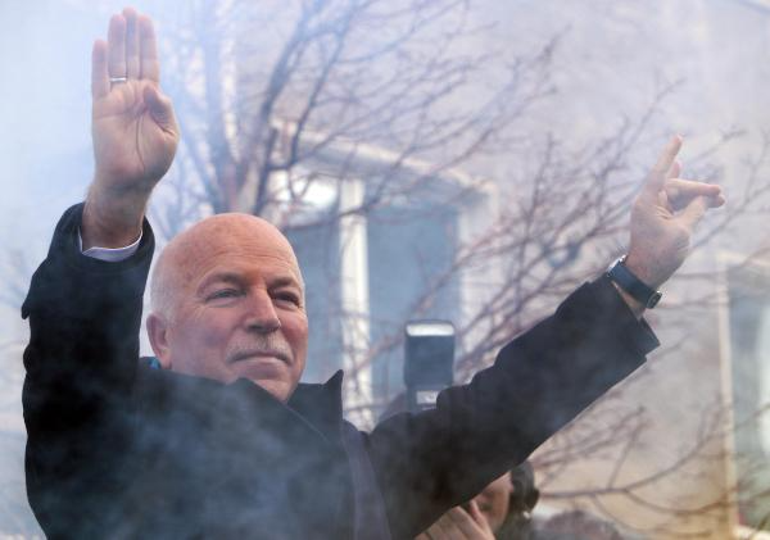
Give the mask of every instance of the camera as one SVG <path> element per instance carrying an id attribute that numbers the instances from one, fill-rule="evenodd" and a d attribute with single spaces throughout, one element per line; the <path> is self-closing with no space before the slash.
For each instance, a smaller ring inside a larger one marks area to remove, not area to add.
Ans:
<path id="1" fill-rule="evenodd" d="M 455 328 L 451 322 L 442 320 L 420 320 L 408 322 L 405 327 L 405 347 L 404 380 L 406 388 L 407 408 L 408 412 L 418 412 L 435 407 L 439 392 L 454 383 L 453 371 L 455 344 Z"/>

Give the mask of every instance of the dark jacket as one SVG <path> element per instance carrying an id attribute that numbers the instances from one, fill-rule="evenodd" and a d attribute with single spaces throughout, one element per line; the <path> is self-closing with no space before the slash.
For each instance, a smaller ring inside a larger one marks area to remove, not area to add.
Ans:
<path id="1" fill-rule="evenodd" d="M 26 457 L 27 490 L 31 505 L 48 538 L 296 538 L 412 538 L 451 507 L 473 496 L 492 480 L 528 456 L 534 449 L 612 386 L 636 369 L 658 342 L 645 324 L 637 321 L 605 278 L 579 288 L 547 319 L 502 349 L 493 367 L 478 373 L 470 384 L 443 391 L 436 409 L 416 415 L 399 414 L 378 425 L 371 434 L 361 433 L 342 418 L 341 371 L 323 385 L 301 384 L 286 405 L 246 379 L 228 385 L 151 368 L 138 361 L 142 298 L 153 249 L 153 233 L 146 222 L 140 250 L 124 262 L 108 263 L 80 255 L 76 241 L 83 205 L 69 209 L 58 224 L 47 258 L 35 273 L 21 313 L 30 320 L 31 337 L 24 356 L 27 372 L 22 399 L 29 438 Z"/>

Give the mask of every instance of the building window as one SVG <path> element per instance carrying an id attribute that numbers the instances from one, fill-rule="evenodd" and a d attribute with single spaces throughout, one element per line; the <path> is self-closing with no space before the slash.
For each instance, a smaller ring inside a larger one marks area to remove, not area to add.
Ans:
<path id="1" fill-rule="evenodd" d="M 346 213 L 348 209 L 359 208 L 369 195 L 365 181 L 350 179 L 336 182 L 336 197 L 324 199 L 323 208 L 308 208 L 309 221 L 298 215 L 287 229 L 287 235 L 295 248 L 306 284 L 310 335 L 308 358 L 304 380 L 308 382 L 322 382 L 339 368 L 346 371 L 345 405 L 353 421 L 362 426 L 370 426 L 392 398 L 403 390 L 403 325 L 410 319 L 439 318 L 457 322 L 462 311 L 459 278 L 449 274 L 464 225 L 469 221 L 470 209 L 477 208 L 483 198 L 467 198 L 473 201 L 465 206 L 447 203 L 445 198 L 434 196 L 437 190 L 446 188 L 447 181 L 440 179 L 425 181 L 425 189 L 434 195 L 414 191 L 409 197 L 395 198 L 364 213 Z M 320 219 L 321 225 L 309 225 L 325 215 L 335 216 L 344 215 L 342 219 Z"/>
<path id="2" fill-rule="evenodd" d="M 732 462 L 733 482 L 737 487 L 737 520 L 740 526 L 753 530 L 770 531 L 770 265 L 753 264 L 741 266 L 729 272 L 727 277 L 728 303 L 727 313 L 729 334 L 727 355 L 729 388 L 733 418 Z"/>

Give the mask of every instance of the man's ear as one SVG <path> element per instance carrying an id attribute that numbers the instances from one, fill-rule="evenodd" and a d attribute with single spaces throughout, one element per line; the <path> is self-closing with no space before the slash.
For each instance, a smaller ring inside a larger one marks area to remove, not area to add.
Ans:
<path id="1" fill-rule="evenodd" d="M 171 361 L 170 348 L 168 342 L 168 323 L 162 315 L 155 313 L 150 313 L 146 320 L 146 326 L 151 346 L 156 357 L 159 361 L 163 369 L 171 369 L 172 366 Z"/>

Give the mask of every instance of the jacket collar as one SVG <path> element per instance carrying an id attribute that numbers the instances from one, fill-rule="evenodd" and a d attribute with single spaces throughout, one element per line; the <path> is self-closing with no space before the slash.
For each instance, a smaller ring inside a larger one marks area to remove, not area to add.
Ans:
<path id="1" fill-rule="evenodd" d="M 331 378 L 324 383 L 313 384 L 309 383 L 300 383 L 289 400 L 287 406 L 303 417 L 318 430 L 334 440 L 340 440 L 343 419 L 342 414 L 342 399 L 341 395 L 344 372 L 339 369 Z"/>
<path id="2" fill-rule="evenodd" d="M 339 370 L 324 383 L 300 383 L 286 404 L 282 403 L 265 390 L 247 379 L 239 379 L 228 386 L 238 395 L 253 403 L 255 407 L 264 408 L 267 404 L 280 418 L 281 412 L 300 416 L 304 421 L 331 441 L 340 442 L 342 433 L 342 383 L 344 374 L 343 370 Z M 164 373 L 156 357 L 141 357 L 141 362 L 144 366 L 158 373 Z M 196 381 L 198 385 L 208 388 L 221 384 L 207 379 L 186 376 L 182 377 L 189 382 Z"/>

